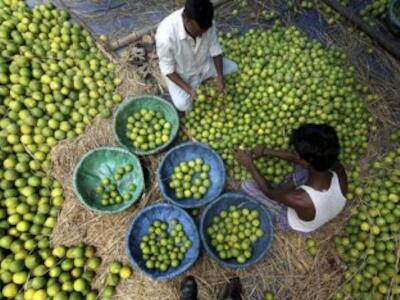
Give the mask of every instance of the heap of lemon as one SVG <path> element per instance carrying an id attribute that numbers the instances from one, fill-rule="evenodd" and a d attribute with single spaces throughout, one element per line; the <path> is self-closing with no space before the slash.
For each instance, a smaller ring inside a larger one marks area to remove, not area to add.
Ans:
<path id="1" fill-rule="evenodd" d="M 140 243 L 140 247 L 142 255 L 146 268 L 150 270 L 157 270 L 165 273 L 170 268 L 176 268 L 181 264 L 185 257 L 186 252 L 189 250 L 192 244 L 185 232 L 182 224 L 178 220 L 174 219 L 169 223 L 156 219 L 148 229 L 148 233 L 144 235 Z"/>
<path id="2" fill-rule="evenodd" d="M 171 189 L 175 191 L 177 199 L 190 199 L 188 198 L 200 199 L 206 195 L 211 184 L 209 175 L 210 171 L 210 166 L 204 162 L 204 160 L 200 158 L 196 158 L 188 161 L 184 161 L 180 162 L 178 166 L 174 170 L 171 176 L 169 185 Z"/>
<path id="3" fill-rule="evenodd" d="M 172 125 L 165 118 L 161 112 L 154 111 L 149 109 L 142 109 L 128 118 L 126 128 L 128 137 L 132 142 L 134 147 L 142 151 L 147 151 L 152 150 L 168 142 L 171 134 Z"/>
<path id="4" fill-rule="evenodd" d="M 232 205 L 226 210 L 221 211 L 218 215 L 213 218 L 212 223 L 207 229 L 207 233 L 211 240 L 211 245 L 216 251 L 220 259 L 225 260 L 234 259 L 237 263 L 242 264 L 249 260 L 253 254 L 253 244 L 265 234 L 261 227 L 261 223 L 259 211 L 255 209 L 251 210 L 247 208 L 240 208 L 234 205 Z"/>
<path id="5" fill-rule="evenodd" d="M 38 5 L 31 11 L 22 0 L 0 0 L 0 157 L 0 262 L 0 298 L 13 299 L 79 299 L 96 299 L 97 292 L 92 290 L 90 284 L 94 276 L 93 269 L 88 266 L 94 264 L 93 251 L 90 246 L 64 247 L 51 248 L 50 238 L 63 202 L 63 190 L 61 184 L 47 175 L 52 167 L 50 152 L 59 141 L 76 137 L 84 132 L 86 127 L 96 115 L 109 117 L 113 106 L 121 100 L 121 96 L 114 93 L 119 80 L 115 74 L 115 67 L 97 48 L 94 40 L 88 31 L 76 24 L 70 23 L 67 12 L 55 10 L 51 5 Z"/>
<path id="6" fill-rule="evenodd" d="M 358 187 L 357 192 L 363 200 L 361 204 L 351 210 L 351 217 L 348 221 L 344 233 L 335 237 L 333 241 L 340 256 L 347 266 L 344 275 L 346 282 L 341 291 L 337 293 L 336 299 L 344 299 L 346 295 L 351 295 L 355 299 L 384 299 L 388 298 L 397 299 L 400 295 L 400 275 L 398 265 L 398 252 L 400 245 L 399 237 L 400 233 L 400 187 L 399 183 L 400 177 L 400 147 L 398 147 L 373 163 L 370 172 L 370 178 L 366 180 L 364 187 Z M 397 139 L 397 133 L 392 136 Z"/>
<path id="7" fill-rule="evenodd" d="M 124 192 L 126 193 L 121 194 L 118 189 L 118 185 L 122 178 L 133 171 L 133 166 L 129 164 L 119 167 L 116 169 L 112 177 L 106 177 L 102 178 L 101 182 L 97 185 L 96 189 L 96 193 L 101 196 L 101 206 L 110 206 L 120 204 L 124 201 L 131 200 L 132 194 L 136 189 L 136 185 L 132 183 L 128 184 L 127 188 L 128 188 L 129 192 Z"/>
<path id="8" fill-rule="evenodd" d="M 242 36 L 221 36 L 221 43 L 227 56 L 238 64 L 240 71 L 226 77 L 226 94 L 221 94 L 210 85 L 200 87 L 194 109 L 184 118 L 183 123 L 189 135 L 198 141 L 208 144 L 218 151 L 227 165 L 230 176 L 241 181 L 249 177 L 247 171 L 237 163 L 233 157 L 234 150 L 240 148 L 250 150 L 261 143 L 273 149 L 291 150 L 290 140 L 293 129 L 305 123 L 325 123 L 334 127 L 340 139 L 341 147 L 340 158 L 348 168 L 352 182 L 357 183 L 360 174 L 359 157 L 363 155 L 368 144 L 368 133 L 376 127 L 371 124 L 373 120 L 366 108 L 366 102 L 376 99 L 375 95 L 370 95 L 368 89 L 358 84 L 354 77 L 354 67 L 345 65 L 346 55 L 334 47 L 324 48 L 319 42 L 308 40 L 296 27 L 283 27 L 277 25 L 268 30 L 250 30 Z M 257 161 L 257 165 L 268 180 L 274 183 L 282 182 L 286 174 L 293 171 L 293 166 L 282 160 L 267 158 L 263 158 Z"/>

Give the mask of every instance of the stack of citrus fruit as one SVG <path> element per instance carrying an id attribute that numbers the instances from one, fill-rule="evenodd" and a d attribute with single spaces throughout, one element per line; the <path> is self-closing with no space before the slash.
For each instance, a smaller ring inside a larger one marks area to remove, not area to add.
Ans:
<path id="1" fill-rule="evenodd" d="M 207 229 L 207 233 L 211 239 L 211 244 L 218 253 L 218 256 L 223 260 L 235 259 L 237 263 L 242 264 L 252 257 L 252 244 L 264 235 L 264 233 L 260 226 L 260 213 L 256 210 L 250 210 L 246 208 L 241 209 L 237 206 L 231 205 L 228 210 L 223 210 L 216 216 L 214 216 L 212 224 Z"/>
<path id="2" fill-rule="evenodd" d="M 152 110 L 148 109 L 141 109 L 140 111 L 135 113 L 127 119 L 127 135 L 132 142 L 134 147 L 142 151 L 152 150 L 168 142 L 170 138 L 172 126 L 169 122 L 168 123 L 161 112 L 156 112 Z"/>
<path id="3" fill-rule="evenodd" d="M 146 268 L 151 270 L 155 269 L 165 273 L 171 267 L 175 268 L 179 266 L 185 255 L 192 245 L 183 228 L 182 224 L 178 220 L 174 219 L 169 224 L 156 219 L 148 229 L 148 233 L 142 238 L 140 245 L 143 260 L 144 259 Z"/>
<path id="4" fill-rule="evenodd" d="M 118 190 L 118 182 L 127 174 L 133 171 L 133 166 L 129 164 L 125 166 L 117 168 L 114 174 L 113 178 L 105 177 L 102 179 L 100 184 L 96 187 L 96 191 L 101 197 L 101 205 L 106 206 L 113 205 L 122 203 L 123 201 L 127 201 L 131 199 L 132 195 L 131 193 L 127 192 L 121 195 Z M 129 191 L 133 192 L 136 190 L 136 186 L 133 184 L 129 184 L 128 187 Z"/>
<path id="5" fill-rule="evenodd" d="M 400 275 L 398 266 L 400 239 L 400 208 L 399 204 L 400 198 L 400 147 L 388 153 L 381 159 L 373 163 L 370 178 L 365 183 L 365 187 L 359 189 L 358 193 L 363 199 L 361 205 L 352 209 L 352 215 L 343 234 L 334 238 L 337 251 L 347 266 L 344 276 L 346 280 L 346 284 L 341 292 L 337 294 L 337 299 L 343 299 L 345 295 L 351 294 L 354 299 L 397 299 L 400 295 Z"/>
<path id="6" fill-rule="evenodd" d="M 95 299 L 96 293 L 89 288 L 94 275 L 90 265 L 94 264 L 90 247 L 80 246 L 73 248 L 58 247 L 52 250 L 49 239 L 63 201 L 63 191 L 60 183 L 48 177 L 47 173 L 51 168 L 50 152 L 59 140 L 75 137 L 84 132 L 86 125 L 98 114 L 108 118 L 113 107 L 122 97 L 113 93 L 119 81 L 114 72 L 115 68 L 100 52 L 90 34 L 79 25 L 70 23 L 67 12 L 55 10 L 51 5 L 38 5 L 31 11 L 22 0 L 0 0 L 0 115 L 0 162 L 2 166 L 0 173 L 0 282 L 1 298 L 14 299 L 46 299 L 50 297 L 57 299 Z"/>
<path id="7" fill-rule="evenodd" d="M 342 148 L 340 158 L 349 168 L 352 181 L 357 182 L 360 171 L 358 158 L 363 154 L 368 144 L 368 131 L 374 130 L 373 121 L 366 108 L 365 99 L 372 100 L 376 97 L 368 94 L 368 89 L 357 84 L 354 78 L 354 66 L 345 67 L 344 62 L 346 55 L 333 47 L 326 49 L 316 41 L 309 41 L 297 28 L 276 26 L 266 31 L 258 30 L 250 30 L 244 36 L 227 38 L 222 36 L 221 42 L 224 47 L 226 55 L 239 64 L 239 72 L 226 78 L 227 84 L 227 95 L 220 94 L 211 86 L 201 87 L 198 91 L 198 100 L 193 110 L 184 118 L 183 123 L 190 135 L 199 141 L 210 145 L 217 150 L 225 161 L 232 176 L 237 179 L 246 179 L 249 175 L 233 158 L 233 150 L 238 148 L 251 149 L 259 144 L 265 144 L 272 149 L 290 150 L 290 137 L 293 129 L 304 123 L 327 123 L 337 130 Z M 258 164 L 263 174 L 270 180 L 277 183 L 282 181 L 285 174 L 294 170 L 288 163 L 271 159 L 262 159 Z"/>
<path id="8" fill-rule="evenodd" d="M 210 166 L 204 163 L 203 159 L 199 158 L 188 161 L 182 161 L 174 170 L 171 176 L 171 180 L 169 186 L 175 191 L 177 199 L 189 199 L 187 198 L 201 199 L 205 195 L 206 195 L 211 184 L 209 178 Z"/>

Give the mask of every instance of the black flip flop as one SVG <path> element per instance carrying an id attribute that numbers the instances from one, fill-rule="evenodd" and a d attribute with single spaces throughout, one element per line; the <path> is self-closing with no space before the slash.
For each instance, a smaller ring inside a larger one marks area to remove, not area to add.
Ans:
<path id="1" fill-rule="evenodd" d="M 242 295 L 242 287 L 239 276 L 231 279 L 229 283 L 225 285 L 225 287 L 223 291 L 218 298 L 220 300 L 242 300 L 241 293 Z"/>
<path id="2" fill-rule="evenodd" d="M 182 300 L 197 300 L 197 292 L 198 294 L 197 284 L 193 276 L 188 276 L 182 281 L 180 289 L 181 294 L 179 299 Z"/>

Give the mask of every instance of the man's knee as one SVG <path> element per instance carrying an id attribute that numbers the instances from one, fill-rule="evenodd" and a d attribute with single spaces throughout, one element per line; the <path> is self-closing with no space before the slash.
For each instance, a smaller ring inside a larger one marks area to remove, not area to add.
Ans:
<path id="1" fill-rule="evenodd" d="M 223 67 L 224 73 L 225 75 L 233 73 L 236 73 L 238 70 L 238 65 L 233 61 L 224 57 L 223 60 Z"/>
<path id="2" fill-rule="evenodd" d="M 170 95 L 173 103 L 177 110 L 184 112 L 191 110 L 193 101 L 190 95 L 187 93 L 173 82 L 167 78 L 166 81 L 169 92 Z"/>
<path id="3" fill-rule="evenodd" d="M 172 96 L 171 94 L 173 103 L 175 105 L 176 109 L 182 112 L 186 112 L 191 110 L 192 106 L 192 98 L 188 95 L 176 95 Z"/>

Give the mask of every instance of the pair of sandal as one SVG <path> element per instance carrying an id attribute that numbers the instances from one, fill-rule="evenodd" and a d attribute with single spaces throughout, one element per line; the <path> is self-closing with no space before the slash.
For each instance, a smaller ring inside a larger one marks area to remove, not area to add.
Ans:
<path id="1" fill-rule="evenodd" d="M 237 277 L 231 279 L 229 283 L 225 285 L 225 287 L 223 291 L 218 298 L 220 300 L 241 300 L 242 286 L 239 278 Z M 180 290 L 181 292 L 180 300 L 197 300 L 197 296 L 198 292 L 197 284 L 193 276 L 188 276 L 182 281 Z"/>

